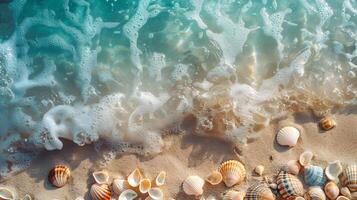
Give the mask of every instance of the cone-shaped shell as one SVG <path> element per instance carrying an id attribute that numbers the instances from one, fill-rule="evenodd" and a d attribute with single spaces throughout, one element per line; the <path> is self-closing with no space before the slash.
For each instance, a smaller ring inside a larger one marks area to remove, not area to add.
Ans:
<path id="1" fill-rule="evenodd" d="M 30 196 L 32 195 L 27 194 L 25 196 L 20 199 L 23 200 L 31 200 L 34 199 Z"/>
<path id="2" fill-rule="evenodd" d="M 301 167 L 300 163 L 296 160 L 291 160 L 284 166 L 283 170 L 289 173 L 294 175 L 298 175 L 301 169 Z"/>
<path id="3" fill-rule="evenodd" d="M 54 186 L 60 188 L 64 186 L 68 181 L 71 175 L 70 170 L 67 166 L 63 165 L 58 165 L 51 169 L 48 175 L 48 181 Z"/>
<path id="4" fill-rule="evenodd" d="M 310 187 L 308 191 L 305 195 L 305 199 L 308 200 L 326 200 L 326 197 L 324 192 L 321 188 L 317 186 L 312 186 L 314 187 Z"/>
<path id="5" fill-rule="evenodd" d="M 220 183 L 221 183 L 222 179 L 223 179 L 221 173 L 217 171 L 213 171 L 207 176 L 206 181 L 208 182 L 212 185 L 216 185 Z"/>
<path id="6" fill-rule="evenodd" d="M 283 127 L 283 128 L 279 130 L 276 137 L 277 143 L 283 146 L 285 146 L 292 147 L 296 145 L 298 140 L 300 136 L 300 132 L 297 128 L 289 126 L 285 127 Z"/>
<path id="7" fill-rule="evenodd" d="M 336 122 L 331 118 L 329 117 L 326 117 L 322 118 L 319 122 L 319 124 L 320 128 L 326 131 L 330 130 L 336 126 Z"/>
<path id="8" fill-rule="evenodd" d="M 226 186 L 228 187 L 232 187 L 232 186 L 240 183 L 244 180 L 246 175 L 246 171 L 244 165 L 238 161 L 234 160 L 230 160 L 223 162 L 219 168 L 219 171 L 222 175 L 223 179 L 222 179 Z"/>
<path id="9" fill-rule="evenodd" d="M 139 186 L 140 182 L 142 178 L 142 176 L 140 171 L 137 167 L 128 177 L 128 179 L 127 179 L 130 186 L 135 187 Z"/>
<path id="10" fill-rule="evenodd" d="M 324 171 L 321 167 L 312 165 L 310 165 L 304 169 L 304 179 L 306 184 L 310 186 L 322 186 L 326 183 L 326 179 L 324 175 Z"/>
<path id="11" fill-rule="evenodd" d="M 151 188 L 148 192 L 150 198 L 154 200 L 163 200 L 164 196 L 162 191 L 161 189 L 157 187 L 152 187 L 154 188 Z"/>
<path id="12" fill-rule="evenodd" d="M 105 184 L 100 184 L 96 183 L 92 185 L 90 190 L 90 194 L 92 198 L 92 200 L 110 200 L 111 196 L 111 191 L 109 185 Z"/>
<path id="13" fill-rule="evenodd" d="M 139 188 L 140 193 L 144 194 L 148 192 L 148 191 L 151 187 L 151 181 L 148 179 L 143 179 L 140 181 Z"/>
<path id="14" fill-rule="evenodd" d="M 248 188 L 247 192 L 246 193 L 245 199 L 248 200 L 275 200 L 275 196 L 272 192 L 268 185 L 264 183 L 257 183 Z"/>
<path id="15" fill-rule="evenodd" d="M 130 186 L 127 180 L 122 179 L 118 178 L 117 178 L 113 180 L 112 186 L 113 192 L 118 195 L 120 194 L 125 190 L 130 188 Z"/>
<path id="16" fill-rule="evenodd" d="M 332 182 L 329 182 L 325 185 L 324 190 L 327 197 L 331 200 L 335 200 L 338 196 L 340 192 L 339 188 L 335 182 L 331 181 Z"/>
<path id="17" fill-rule="evenodd" d="M 130 189 L 126 189 L 128 190 L 124 190 L 119 196 L 118 200 L 133 200 L 138 196 L 136 192 Z"/>
<path id="18" fill-rule="evenodd" d="M 109 175 L 107 171 L 95 171 L 97 172 L 93 172 L 92 175 L 96 183 L 101 184 L 108 184 L 109 180 Z"/>
<path id="19" fill-rule="evenodd" d="M 203 189 L 204 181 L 203 179 L 197 176 L 190 176 L 188 177 L 187 177 L 185 181 L 184 181 L 182 186 L 184 191 L 187 195 L 191 195 L 198 196 L 202 194 L 203 193 Z"/>
<path id="20" fill-rule="evenodd" d="M 6 187 L 0 186 L 0 199 L 3 200 L 13 200 L 15 199 L 15 195 L 13 191 L 10 189 Z"/>
<path id="21" fill-rule="evenodd" d="M 161 186 L 165 184 L 166 178 L 166 173 L 165 171 L 161 171 L 157 176 L 155 180 L 156 187 L 157 186 Z"/>
<path id="22" fill-rule="evenodd" d="M 283 199 L 293 199 L 298 196 L 303 196 L 304 192 L 303 185 L 299 179 L 295 176 L 288 173 L 284 171 L 282 171 L 278 174 L 277 179 L 278 190 Z"/>
<path id="23" fill-rule="evenodd" d="M 223 195 L 222 199 L 225 200 L 244 200 L 245 194 L 244 192 L 240 191 L 232 190 L 230 190 L 225 193 Z"/>
<path id="24" fill-rule="evenodd" d="M 339 175 L 342 173 L 343 169 L 341 162 L 337 160 L 332 163 L 331 163 L 327 166 L 325 170 L 325 174 L 328 179 L 332 181 L 335 181 L 337 184 L 339 181 Z"/>
<path id="25" fill-rule="evenodd" d="M 313 157 L 313 153 L 310 151 L 304 151 L 301 155 L 300 153 L 299 162 L 301 166 L 308 166 L 310 163 Z"/>
<path id="26" fill-rule="evenodd" d="M 353 192 L 357 191 L 357 165 L 355 164 L 353 165 L 349 165 L 344 169 L 342 177 L 342 181 L 343 185 L 348 187 L 351 192 Z"/>

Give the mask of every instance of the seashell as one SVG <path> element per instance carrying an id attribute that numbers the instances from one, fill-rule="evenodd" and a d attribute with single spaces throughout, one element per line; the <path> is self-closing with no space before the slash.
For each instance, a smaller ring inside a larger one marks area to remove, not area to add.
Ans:
<path id="1" fill-rule="evenodd" d="M 151 188 L 148 192 L 150 198 L 154 200 L 162 200 L 164 197 L 164 195 L 161 189 L 157 187 L 152 187 L 154 188 Z"/>
<path id="2" fill-rule="evenodd" d="M 304 199 L 306 198 L 302 197 L 299 196 L 294 199 L 295 200 L 306 200 Z"/>
<path id="3" fill-rule="evenodd" d="M 222 199 L 225 200 L 244 200 L 245 194 L 244 192 L 234 190 L 230 190 L 225 193 L 223 195 Z"/>
<path id="4" fill-rule="evenodd" d="M 264 183 L 257 183 L 248 188 L 245 196 L 245 200 L 275 200 L 275 196 L 272 192 L 268 185 Z"/>
<path id="5" fill-rule="evenodd" d="M 325 174 L 328 179 L 332 181 L 334 181 L 338 183 L 339 181 L 339 175 L 342 173 L 343 169 L 341 162 L 337 160 L 332 163 L 331 163 L 327 166 L 325 170 Z"/>
<path id="6" fill-rule="evenodd" d="M 350 199 L 352 198 L 350 190 L 346 187 L 342 187 L 340 190 L 340 193 L 344 196 Z"/>
<path id="7" fill-rule="evenodd" d="M 304 169 L 304 179 L 306 184 L 310 186 L 321 186 L 325 184 L 326 180 L 323 169 L 321 167 L 317 166 L 310 165 Z"/>
<path id="8" fill-rule="evenodd" d="M 272 190 L 276 190 L 278 188 L 277 184 L 273 183 L 269 184 L 269 186 Z"/>
<path id="9" fill-rule="evenodd" d="M 255 166 L 255 171 L 254 169 L 255 173 L 256 173 L 260 176 L 262 176 L 263 173 L 265 168 L 263 167 L 265 166 L 259 165 L 256 167 Z"/>
<path id="10" fill-rule="evenodd" d="M 166 173 L 165 171 L 161 171 L 156 178 L 155 181 L 156 186 L 161 186 L 165 184 L 166 177 Z"/>
<path id="11" fill-rule="evenodd" d="M 342 180 L 341 180 L 344 186 L 347 186 L 351 192 L 357 191 L 357 165 L 355 164 L 353 165 L 349 165 L 344 169 L 342 177 Z"/>
<path id="12" fill-rule="evenodd" d="M 142 176 L 140 171 L 137 167 L 128 177 L 128 179 L 127 179 L 130 186 L 135 187 L 139 186 L 140 182 L 142 178 Z"/>
<path id="13" fill-rule="evenodd" d="M 310 151 L 305 151 L 300 155 L 299 160 L 299 162 L 301 166 L 308 166 L 310 163 L 313 157 L 313 153 Z"/>
<path id="14" fill-rule="evenodd" d="M 301 167 L 300 163 L 296 160 L 291 160 L 284 166 L 283 170 L 287 172 L 294 175 L 298 175 L 301 169 Z"/>
<path id="15" fill-rule="evenodd" d="M 56 187 L 60 188 L 64 186 L 68 181 L 71 175 L 70 170 L 67 166 L 63 165 L 57 165 L 52 169 L 51 169 L 48 175 L 48 179 L 51 184 Z"/>
<path id="16" fill-rule="evenodd" d="M 92 198 L 92 200 L 110 200 L 111 198 L 111 191 L 109 185 L 105 184 L 100 184 L 96 183 L 92 185 L 90 190 L 90 194 Z"/>
<path id="17" fill-rule="evenodd" d="M 82 197 L 78 197 L 74 200 L 84 200 L 84 198 Z"/>
<path id="18" fill-rule="evenodd" d="M 223 162 L 219 168 L 219 171 L 222 175 L 223 181 L 227 187 L 232 187 L 232 186 L 240 183 L 244 180 L 246 175 L 246 171 L 243 164 L 238 161 L 234 160 L 230 160 Z"/>
<path id="19" fill-rule="evenodd" d="M 293 199 L 298 196 L 303 196 L 304 192 L 303 185 L 299 179 L 295 176 L 284 171 L 282 171 L 278 174 L 277 179 L 278 190 L 281 196 L 285 199 Z"/>
<path id="20" fill-rule="evenodd" d="M 139 187 L 139 191 L 143 194 L 147 193 L 148 191 L 151 187 L 151 181 L 148 179 L 142 179 L 140 182 Z"/>
<path id="21" fill-rule="evenodd" d="M 203 189 L 204 181 L 203 179 L 197 176 L 190 176 L 188 177 L 187 177 L 185 181 L 184 181 L 182 186 L 184 191 L 187 195 L 192 195 L 197 196 L 202 194 L 203 193 Z"/>
<path id="22" fill-rule="evenodd" d="M 130 188 L 130 186 L 127 180 L 122 179 L 118 178 L 117 178 L 113 180 L 112 186 L 113 192 L 118 195 L 120 194 L 125 190 Z"/>
<path id="23" fill-rule="evenodd" d="M 138 196 L 136 192 L 130 189 L 126 189 L 128 190 L 124 190 L 119 196 L 118 200 L 133 200 Z"/>
<path id="24" fill-rule="evenodd" d="M 211 184 L 212 185 L 216 185 L 220 183 L 221 183 L 221 182 L 223 178 L 220 172 L 216 171 L 212 171 L 211 173 L 205 180 Z"/>
<path id="25" fill-rule="evenodd" d="M 338 196 L 336 200 L 350 200 L 350 199 L 344 196 Z"/>
<path id="26" fill-rule="evenodd" d="M 32 200 L 32 199 L 31 195 L 27 194 L 25 196 L 20 199 L 23 200 Z"/>
<path id="27" fill-rule="evenodd" d="M 9 188 L 1 186 L 0 187 L 0 199 L 3 200 L 13 200 L 15 199 L 15 195 L 13 191 Z"/>
<path id="28" fill-rule="evenodd" d="M 296 145 L 298 140 L 300 136 L 300 132 L 297 128 L 289 126 L 288 126 L 279 130 L 276 137 L 277 143 L 283 146 L 285 146 L 292 147 Z"/>
<path id="29" fill-rule="evenodd" d="M 351 199 L 353 200 L 357 200 L 357 192 L 352 192 L 351 195 Z"/>
<path id="30" fill-rule="evenodd" d="M 108 184 L 109 180 L 109 175 L 107 171 L 96 171 L 98 172 L 93 172 L 92 175 L 96 183 L 101 184 Z"/>
<path id="31" fill-rule="evenodd" d="M 314 187 L 310 187 L 308 191 L 305 195 L 305 199 L 310 200 L 326 200 L 326 197 L 324 192 L 321 188 L 317 186 L 312 186 Z"/>
<path id="32" fill-rule="evenodd" d="M 338 197 L 340 192 L 338 187 L 336 183 L 332 181 L 330 182 L 329 182 L 325 185 L 324 190 L 326 195 L 330 200 L 334 200 Z"/>
<path id="33" fill-rule="evenodd" d="M 322 118 L 319 122 L 319 124 L 320 128 L 326 131 L 330 130 L 336 126 L 336 122 L 331 118 L 327 117 Z"/>

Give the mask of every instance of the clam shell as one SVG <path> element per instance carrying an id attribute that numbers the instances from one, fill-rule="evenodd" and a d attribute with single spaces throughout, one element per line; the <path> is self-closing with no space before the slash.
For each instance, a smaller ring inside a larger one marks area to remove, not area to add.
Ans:
<path id="1" fill-rule="evenodd" d="M 357 200 L 357 192 L 352 192 L 351 195 L 351 199 L 353 200 Z"/>
<path id="2" fill-rule="evenodd" d="M 111 191 L 109 185 L 105 184 L 100 184 L 96 183 L 92 185 L 90 190 L 90 194 L 92 198 L 92 200 L 110 200 L 111 198 Z"/>
<path id="3" fill-rule="evenodd" d="M 338 196 L 336 200 L 350 200 L 350 199 L 344 196 Z"/>
<path id="4" fill-rule="evenodd" d="M 278 190 L 283 199 L 293 199 L 298 196 L 303 196 L 304 192 L 303 184 L 301 182 L 297 177 L 284 171 L 282 171 L 278 174 L 277 179 Z"/>
<path id="5" fill-rule="evenodd" d="M 0 187 L 0 199 L 3 200 L 13 200 L 15 199 L 15 195 L 13 191 L 9 188 L 1 186 Z"/>
<path id="6" fill-rule="evenodd" d="M 20 199 L 23 200 L 32 200 L 32 199 L 31 195 L 27 194 L 25 196 Z"/>
<path id="7" fill-rule="evenodd" d="M 305 199 L 310 200 L 326 200 L 326 197 L 324 192 L 321 188 L 317 186 L 313 186 L 312 188 L 311 186 L 305 196 Z"/>
<path id="8" fill-rule="evenodd" d="M 126 189 L 128 190 L 123 191 L 119 196 L 118 200 L 133 200 L 138 196 L 136 192 L 130 189 Z"/>
<path id="9" fill-rule="evenodd" d="M 295 200 L 306 200 L 304 199 L 306 198 L 302 197 L 299 196 L 294 199 Z"/>
<path id="10" fill-rule="evenodd" d="M 350 190 L 346 187 L 342 187 L 340 190 L 340 193 L 344 196 L 350 199 L 352 198 L 351 195 L 351 194 Z"/>
<path id="11" fill-rule="evenodd" d="M 140 171 L 137 167 L 128 177 L 127 179 L 130 186 L 135 187 L 139 186 L 140 182 L 142 178 L 142 176 Z"/>
<path id="12" fill-rule="evenodd" d="M 210 175 L 209 174 L 205 180 L 211 184 L 212 185 L 216 185 L 222 182 L 223 177 L 222 176 L 220 172 L 216 171 L 212 171 Z"/>
<path id="13" fill-rule="evenodd" d="M 324 172 L 322 168 L 318 166 L 310 165 L 304 169 L 304 179 L 306 184 L 310 186 L 322 186 L 325 184 L 326 180 L 325 175 L 324 177 Z"/>
<path id="14" fill-rule="evenodd" d="M 51 169 L 48 175 L 48 181 L 54 186 L 60 188 L 64 186 L 68 181 L 71 175 L 70 170 L 67 166 L 63 165 L 56 165 L 55 167 Z"/>
<path id="15" fill-rule="evenodd" d="M 143 179 L 140 181 L 139 188 L 140 193 L 144 194 L 148 192 L 148 191 L 151 187 L 151 181 L 148 179 Z"/>
<path id="16" fill-rule="evenodd" d="M 334 181 L 338 183 L 339 181 L 339 175 L 342 173 L 343 169 L 341 162 L 337 160 L 332 163 L 331 163 L 326 167 L 325 172 L 326 177 L 330 180 Z"/>
<path id="17" fill-rule="evenodd" d="M 284 166 L 283 170 L 287 172 L 294 175 L 298 175 L 301 169 L 301 167 L 300 163 L 296 160 L 291 160 Z"/>
<path id="18" fill-rule="evenodd" d="M 118 178 L 117 178 L 113 180 L 112 186 L 113 192 L 118 195 L 120 194 L 125 190 L 130 188 L 130 186 L 127 180 L 122 179 Z"/>
<path id="19" fill-rule="evenodd" d="M 305 151 L 300 155 L 299 160 L 299 162 L 301 166 L 308 166 L 310 163 L 313 157 L 313 153 L 310 151 Z"/>
<path id="20" fill-rule="evenodd" d="M 246 171 L 244 165 L 238 161 L 234 160 L 230 160 L 223 162 L 219 168 L 219 171 L 222 175 L 223 179 L 222 179 L 226 186 L 228 187 L 232 187 L 232 186 L 240 183 L 244 180 L 246 175 Z"/>
<path id="21" fill-rule="evenodd" d="M 225 193 L 223 195 L 222 199 L 225 200 L 244 200 L 245 194 L 244 192 L 234 190 L 230 190 Z"/>
<path id="22" fill-rule="evenodd" d="M 336 126 L 336 122 L 331 118 L 329 117 L 326 117 L 322 118 L 319 122 L 319 124 L 320 128 L 326 131 L 330 130 Z"/>
<path id="23" fill-rule="evenodd" d="M 203 193 L 203 189 L 204 181 L 203 179 L 197 176 L 190 176 L 188 177 L 187 177 L 185 181 L 184 181 L 182 186 L 184 191 L 187 195 L 191 195 L 198 196 L 202 194 Z"/>
<path id="24" fill-rule="evenodd" d="M 275 196 L 272 192 L 268 185 L 264 183 L 257 183 L 248 188 L 245 197 L 246 200 L 275 200 Z"/>
<path id="25" fill-rule="evenodd" d="M 297 128 L 289 126 L 285 127 L 283 127 L 283 128 L 279 130 L 276 137 L 277 143 L 283 146 L 285 146 L 292 147 L 296 145 L 298 140 L 300 136 L 300 132 Z"/>
<path id="26" fill-rule="evenodd" d="M 349 165 L 344 169 L 342 177 L 342 180 L 341 180 L 344 186 L 347 186 L 351 192 L 357 191 L 357 165 L 355 164 L 353 165 Z"/>
<path id="27" fill-rule="evenodd" d="M 96 171 L 98 172 L 93 172 L 92 175 L 96 183 L 101 184 L 108 184 L 109 180 L 109 175 L 107 171 Z"/>
<path id="28" fill-rule="evenodd" d="M 255 172 L 256 173 L 260 176 L 262 176 L 265 169 L 264 166 L 260 165 L 257 166 L 257 168 L 256 166 L 254 170 Z"/>
<path id="29" fill-rule="evenodd" d="M 161 171 L 156 178 L 155 181 L 156 186 L 161 186 L 165 184 L 166 177 L 166 173 L 165 171 Z"/>
<path id="30" fill-rule="evenodd" d="M 161 189 L 157 187 L 152 187 L 154 188 L 151 188 L 148 192 L 150 198 L 154 200 L 160 200 L 164 199 L 164 195 Z"/>
<path id="31" fill-rule="evenodd" d="M 327 197 L 331 200 L 335 200 L 338 196 L 340 192 L 340 191 L 336 183 L 331 181 L 332 182 L 329 182 L 325 185 L 324 190 Z"/>

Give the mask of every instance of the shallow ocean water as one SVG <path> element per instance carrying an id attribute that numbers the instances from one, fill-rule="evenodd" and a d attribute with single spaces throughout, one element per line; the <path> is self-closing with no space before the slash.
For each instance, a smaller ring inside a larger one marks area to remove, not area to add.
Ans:
<path id="1" fill-rule="evenodd" d="M 162 137 L 169 133 L 188 132 L 197 134 L 221 137 L 238 145 L 244 144 L 249 138 L 257 137 L 257 132 L 273 121 L 291 112 L 312 110 L 318 117 L 335 113 L 344 108 L 356 105 L 357 81 L 357 0 L 298 0 L 294 1 L 272 0 L 137 0 L 9 0 L 0 2 L 0 177 L 6 177 L 27 167 L 32 159 L 42 150 L 63 149 L 62 139 L 71 140 L 79 145 L 100 141 L 108 144 L 117 152 L 129 152 L 141 154 L 155 154 L 161 151 L 164 144 Z"/>

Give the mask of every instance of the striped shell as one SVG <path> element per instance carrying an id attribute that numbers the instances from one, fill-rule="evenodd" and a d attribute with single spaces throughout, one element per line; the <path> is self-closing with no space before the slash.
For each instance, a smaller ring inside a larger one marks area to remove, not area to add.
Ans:
<path id="1" fill-rule="evenodd" d="M 336 126 L 336 122 L 331 118 L 327 117 L 322 118 L 319 122 L 319 124 L 320 128 L 326 131 L 330 130 Z"/>
<path id="2" fill-rule="evenodd" d="M 151 188 L 148 192 L 150 198 L 154 200 L 162 200 L 164 199 L 164 195 L 162 190 L 161 189 L 157 187 L 152 187 L 154 188 Z"/>
<path id="3" fill-rule="evenodd" d="M 331 200 L 335 200 L 338 196 L 340 192 L 339 188 L 336 183 L 331 181 L 332 182 L 329 182 L 325 185 L 324 190 L 327 197 Z"/>
<path id="4" fill-rule="evenodd" d="M 203 179 L 197 176 L 190 176 L 188 177 L 187 177 L 185 181 L 184 181 L 182 186 L 184 191 L 187 195 L 191 195 L 198 196 L 202 194 L 203 193 L 203 189 L 204 181 Z"/>
<path id="5" fill-rule="evenodd" d="M 133 200 L 138 196 L 136 192 L 130 189 L 126 189 L 128 190 L 123 191 L 119 196 L 118 200 Z"/>
<path id="6" fill-rule="evenodd" d="M 165 184 L 166 177 L 166 173 L 165 171 L 161 171 L 157 176 L 155 180 L 156 187 L 157 186 L 161 186 Z"/>
<path id="7" fill-rule="evenodd" d="M 225 200 L 244 200 L 245 196 L 245 193 L 241 191 L 231 190 L 230 190 L 226 192 L 222 195 L 222 199 Z"/>
<path id="8" fill-rule="evenodd" d="M 258 183 L 253 185 L 248 188 L 246 193 L 245 200 L 275 200 L 275 196 L 272 192 L 268 185 L 264 183 Z"/>
<path id="9" fill-rule="evenodd" d="M 283 128 L 279 130 L 276 137 L 277 143 L 283 146 L 285 146 L 292 147 L 296 145 L 298 140 L 300 136 L 300 132 L 297 128 L 289 126 L 285 127 L 283 127 Z"/>
<path id="10" fill-rule="evenodd" d="M 338 183 L 339 181 L 339 175 L 342 173 L 343 169 L 341 162 L 337 160 L 338 161 L 335 161 L 331 163 L 326 167 L 325 172 L 326 177 L 330 180 L 334 181 Z"/>
<path id="11" fill-rule="evenodd" d="M 304 192 L 303 185 L 299 179 L 295 176 L 288 173 L 284 171 L 282 171 L 278 174 L 277 179 L 278 190 L 283 199 L 293 199 L 298 196 L 303 196 Z"/>
<path id="12" fill-rule="evenodd" d="M 246 171 L 244 165 L 238 161 L 234 160 L 230 160 L 223 162 L 219 168 L 219 171 L 222 175 L 223 181 L 227 187 L 232 187 L 232 186 L 240 183 L 244 180 L 246 175 Z"/>
<path id="13" fill-rule="evenodd" d="M 340 193 L 344 196 L 350 199 L 352 198 L 351 195 L 351 194 L 350 190 L 346 187 L 342 187 L 340 190 Z"/>
<path id="14" fill-rule="evenodd" d="M 12 189 L 6 187 L 0 186 L 0 199 L 3 200 L 13 200 L 15 199 L 15 195 Z"/>
<path id="15" fill-rule="evenodd" d="M 325 176 L 324 175 L 324 171 L 321 167 L 317 166 L 310 165 L 304 169 L 304 179 L 306 184 L 310 186 L 322 186 L 325 184 L 326 180 Z"/>
<path id="16" fill-rule="evenodd" d="M 344 185 L 348 187 L 351 192 L 357 191 L 357 166 L 355 163 L 354 165 L 350 165 L 345 168 L 343 172 L 342 179 L 343 180 L 341 180 Z"/>
<path id="17" fill-rule="evenodd" d="M 112 186 L 113 192 L 118 195 L 120 194 L 125 190 L 130 188 L 130 186 L 127 180 L 122 179 L 118 178 L 117 178 L 113 180 Z"/>
<path id="18" fill-rule="evenodd" d="M 312 186 L 314 187 L 310 187 L 308 191 L 305 195 L 305 199 L 308 200 L 326 200 L 326 197 L 324 192 L 321 188 L 317 186 Z"/>
<path id="19" fill-rule="evenodd" d="M 64 186 L 68 181 L 71 175 L 70 170 L 67 166 L 63 165 L 58 165 L 51 169 L 48 175 L 48 181 L 54 186 L 60 188 Z"/>
<path id="20" fill-rule="evenodd" d="M 212 171 L 207 177 L 208 178 L 204 179 L 212 185 L 216 185 L 220 183 L 221 183 L 221 182 L 223 178 L 220 172 L 216 171 Z"/>
<path id="21" fill-rule="evenodd" d="M 148 179 L 143 179 L 140 181 L 139 188 L 140 193 L 144 194 L 148 192 L 151 187 L 151 181 Z"/>
<path id="22" fill-rule="evenodd" d="M 90 190 L 90 194 L 92 198 L 92 200 L 110 200 L 111 198 L 111 192 L 110 187 L 106 184 L 100 184 L 96 183 L 92 185 Z"/>

